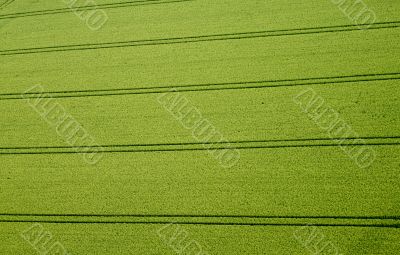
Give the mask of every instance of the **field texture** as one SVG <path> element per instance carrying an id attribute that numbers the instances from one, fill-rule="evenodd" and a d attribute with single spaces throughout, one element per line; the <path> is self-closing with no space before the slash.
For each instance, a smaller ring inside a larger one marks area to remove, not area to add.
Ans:
<path id="1" fill-rule="evenodd" d="M 155 254 L 199 255 L 274 254 L 279 255 L 400 254 L 400 2 L 396 0 L 337 1 L 333 0 L 135 0 L 0 0 L 0 254 L 69 254 Z"/>

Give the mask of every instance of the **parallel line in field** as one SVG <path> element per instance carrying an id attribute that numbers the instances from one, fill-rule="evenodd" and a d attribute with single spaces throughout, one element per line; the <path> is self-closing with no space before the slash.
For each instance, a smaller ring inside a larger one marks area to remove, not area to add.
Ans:
<path id="1" fill-rule="evenodd" d="M 186 92 L 207 91 L 242 89 L 254 89 L 280 87 L 290 87 L 312 85 L 319 85 L 334 84 L 358 82 L 366 82 L 392 80 L 400 80 L 400 73 L 385 73 L 383 74 L 369 74 L 345 76 L 310 78 L 306 78 L 286 80 L 266 80 L 258 81 L 238 82 L 216 83 L 179 85 L 175 86 L 127 88 L 111 89 L 86 90 L 64 91 L 33 92 L 21 93 L 8 93 L 0 94 L 0 100 L 19 100 L 33 98 L 61 98 L 82 97 L 105 96 L 114 96 L 129 95 L 148 94 Z"/>
<path id="2" fill-rule="evenodd" d="M 367 146 L 396 146 L 400 145 L 399 139 L 395 137 L 394 141 L 384 142 L 380 140 L 370 142 L 374 139 L 356 139 L 351 143 L 344 143 L 348 139 L 331 140 L 327 140 L 322 143 L 316 143 L 312 140 L 314 142 L 306 144 L 292 142 L 288 142 L 276 145 L 270 142 L 257 141 L 245 142 L 238 142 L 223 144 L 206 143 L 202 144 L 184 145 L 145 146 L 125 145 L 106 145 L 105 147 L 99 146 L 78 146 L 65 148 L 49 147 L 46 148 L 42 147 L 31 147 L 31 149 L 8 149 L 6 148 L 0 149 L 0 155 L 23 155 L 46 154 L 66 154 L 105 153 L 131 153 L 166 152 L 191 151 L 218 150 L 247 149 L 264 149 L 287 148 L 301 148 L 324 147 L 344 147 Z M 394 138 L 385 138 L 389 140 Z"/>
<path id="3" fill-rule="evenodd" d="M 11 3 L 15 1 L 16 0 L 9 0 L 5 1 L 1 6 L 0 4 L 0 9 L 4 8 L 11 4 Z"/>
<path id="4" fill-rule="evenodd" d="M 1 219 L 0 222 L 7 223 L 39 223 L 62 224 L 146 224 L 153 225 L 168 224 L 171 222 L 161 221 L 76 221 L 46 220 L 5 220 Z M 174 221 L 173 224 L 190 225 L 204 225 L 227 226 L 310 226 L 310 223 L 252 223 L 248 222 L 244 223 L 240 222 L 198 222 L 178 221 Z M 321 227 L 352 227 L 375 228 L 400 228 L 400 224 L 396 223 L 392 224 L 340 224 L 318 223 L 313 223 L 312 226 Z"/>
<path id="5" fill-rule="evenodd" d="M 172 149 L 151 149 L 135 150 L 131 149 L 121 150 L 102 150 L 98 153 L 131 153 L 166 152 L 192 151 L 217 150 L 243 149 L 263 149 L 286 148 L 300 148 L 323 147 L 338 147 L 341 145 L 329 144 L 316 144 L 314 145 L 291 145 L 269 146 L 257 146 L 235 147 L 223 147 L 207 149 L 208 148 L 194 148 Z M 86 151 L 45 151 L 25 152 L 27 151 L 21 152 L 0 152 L 0 155 L 25 155 L 48 154 L 67 154 L 92 153 L 95 151 L 90 149 L 90 145 Z M 340 146 L 395 146 L 400 145 L 400 141 L 399 143 L 382 143 L 366 144 L 344 145 Z"/>
<path id="6" fill-rule="evenodd" d="M 400 139 L 400 136 L 373 136 L 365 137 L 362 136 L 358 137 L 334 138 L 309 138 L 287 139 L 280 139 L 258 140 L 226 141 L 212 142 L 191 142 L 169 143 L 164 143 L 142 144 L 125 144 L 103 145 L 94 145 L 88 147 L 94 148 L 105 147 L 103 148 L 112 147 L 143 147 L 166 146 L 176 146 L 199 145 L 219 145 L 253 143 L 268 143 L 291 142 L 318 141 L 329 141 L 333 142 L 342 141 L 351 141 L 360 139 L 363 140 L 381 140 L 394 139 L 392 140 Z M 9 150 L 34 149 L 72 149 L 87 148 L 88 146 L 31 146 L 20 146 L 18 147 L 0 147 L 0 150 Z"/>
<path id="7" fill-rule="evenodd" d="M 335 219 L 374 220 L 400 220 L 400 215 L 390 216 L 362 216 L 324 215 L 313 215 L 309 216 L 303 215 L 225 215 L 205 214 L 203 215 L 199 214 L 193 215 L 195 214 L 72 214 L 60 214 L 38 213 L 0 213 L 0 217 L 3 216 L 26 217 L 103 217 L 105 218 L 110 217 L 114 218 L 125 217 L 150 218 L 234 218 L 267 219 Z"/>
<path id="8" fill-rule="evenodd" d="M 354 31 L 365 32 L 359 25 L 343 25 L 339 26 L 318 27 L 308 28 L 291 29 L 279 30 L 275 30 L 252 32 L 247 32 L 224 34 L 181 37 L 171 38 L 128 41 L 112 42 L 85 44 L 65 45 L 18 49 L 0 50 L 0 55 L 16 55 L 45 53 L 90 50 L 133 47 L 144 46 L 179 44 L 203 42 L 208 42 L 232 40 L 270 37 L 279 36 L 285 36 L 328 33 L 341 32 L 350 32 Z M 400 27 L 400 21 L 394 21 L 392 22 L 386 22 L 376 23 L 370 26 L 366 24 L 364 28 L 368 30 L 379 29 L 387 29 Z"/>
<path id="9" fill-rule="evenodd" d="M 176 3 L 192 1 L 196 0 L 140 0 L 138 1 L 130 1 L 122 2 L 107 4 L 92 5 L 76 7 L 68 8 L 62 8 L 45 10 L 26 12 L 15 13 L 9 14 L 0 15 L 0 19 L 11 19 L 27 17 L 38 16 L 58 14 L 73 12 L 78 11 L 85 11 L 92 10 L 107 9 L 127 7 L 135 6 L 152 5 L 161 4 Z"/>

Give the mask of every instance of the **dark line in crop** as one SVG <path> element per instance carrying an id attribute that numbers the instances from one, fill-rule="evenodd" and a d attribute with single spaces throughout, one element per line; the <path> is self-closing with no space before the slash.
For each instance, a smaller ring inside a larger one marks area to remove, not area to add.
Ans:
<path id="1" fill-rule="evenodd" d="M 217 83 L 192 84 L 185 85 L 169 86 L 148 87 L 130 88 L 108 89 L 85 90 L 63 91 L 47 91 L 43 93 L 53 94 L 58 93 L 63 93 L 86 92 L 101 92 L 116 91 L 137 90 L 154 89 L 175 88 L 179 88 L 203 86 L 226 85 L 246 84 L 269 83 L 289 82 L 296 81 L 322 80 L 336 79 L 347 78 L 353 78 L 371 76 L 371 77 L 380 76 L 387 76 L 400 75 L 400 72 L 393 73 L 378 73 L 366 74 L 344 75 L 339 76 L 317 77 L 304 78 L 290 79 L 282 79 L 254 81 L 229 82 Z M 27 93 L 12 93 L 0 94 L 0 96 L 9 95 L 19 95 L 38 94 L 42 94 L 38 92 L 29 92 Z"/>
<path id="2" fill-rule="evenodd" d="M 304 35 L 305 34 L 315 34 L 333 32 L 347 32 L 359 30 L 360 29 L 356 28 L 351 30 L 336 30 L 332 31 L 310 32 L 305 32 L 293 34 L 268 35 L 262 35 L 244 36 L 236 37 L 218 38 L 208 39 L 188 40 L 165 42 L 152 43 L 140 44 L 116 45 L 108 46 L 88 47 L 74 48 L 63 49 L 57 48 L 58 49 L 48 50 L 30 51 L 30 50 L 18 52 L 4 53 L 0 50 L 0 55 L 8 56 L 9 55 L 21 55 L 34 54 L 56 52 L 78 51 L 104 49 L 119 48 L 134 47 L 147 46 L 162 45 L 181 44 L 203 42 L 224 41 L 231 40 L 235 40 L 256 38 L 260 38 L 276 36 Z M 399 26 L 391 26 L 387 27 L 369 28 L 370 29 L 379 29 L 396 28 Z"/>
<path id="3" fill-rule="evenodd" d="M 149 94 L 170 93 L 181 92 L 216 91 L 243 89 L 256 89 L 280 87 L 290 87 L 312 85 L 339 84 L 344 83 L 369 82 L 376 81 L 399 80 L 400 77 L 386 77 L 378 78 L 372 77 L 368 79 L 348 80 L 340 80 L 338 81 L 332 80 L 341 77 L 333 77 L 331 78 L 311 78 L 308 80 L 325 79 L 325 81 L 281 84 L 263 84 L 266 83 L 271 83 L 275 81 L 256 81 L 232 83 L 186 85 L 159 87 L 114 89 L 100 90 L 63 91 L 45 92 L 41 93 L 37 92 L 21 93 L 14 93 L 0 94 L 0 100 L 22 100 L 32 98 L 65 98 L 82 97 L 105 96 L 113 96 L 134 95 Z M 253 84 L 257 84 L 261 84 L 257 86 L 221 87 L 216 86 Z M 122 91 L 120 93 L 104 93 L 109 91 L 114 92 Z M 282 82 L 286 82 L 286 80 L 277 80 L 276 83 Z M 175 91 L 166 91 L 166 89 L 178 89 Z M 156 88 L 156 91 L 144 91 L 147 90 L 151 90 Z M 91 93 L 93 94 L 80 94 L 82 93 Z M 73 94 L 71 95 L 62 95 L 64 94 Z M 390 74 L 381 74 L 384 75 L 392 75 Z M 102 92 L 100 93 L 92 93 L 93 92 Z M 297 81 L 296 80 L 287 80 L 290 81 Z M 305 79 L 297 79 L 300 80 L 307 80 Z M 9 96 L 16 96 L 14 97 L 7 97 Z M 378 76 L 377 74 L 372 76 Z"/>
<path id="4" fill-rule="evenodd" d="M 176 40 L 193 39 L 204 38 L 228 36 L 237 35 L 249 35 L 271 33 L 282 32 L 305 31 L 309 30 L 313 31 L 316 30 L 338 28 L 349 27 L 353 28 L 359 25 L 339 25 L 337 26 L 315 27 L 301 28 L 287 29 L 271 30 L 251 32 L 244 32 L 230 33 L 207 35 L 194 36 L 178 37 L 167 38 L 151 39 L 140 40 L 126 41 L 113 42 L 97 43 L 75 44 L 69 45 L 53 46 L 30 48 L 19 49 L 1 50 L 0 52 L 6 52 L 22 50 L 32 50 L 45 49 L 64 48 L 71 47 L 88 46 L 92 47 L 93 46 L 109 45 L 118 44 L 137 43 L 144 42 L 152 42 L 167 41 Z M 400 22 L 400 21 L 393 21 L 391 22 L 386 22 L 374 23 L 374 25 L 388 25 L 392 24 L 398 27 Z"/>
<path id="5" fill-rule="evenodd" d="M 241 218 L 264 219 L 344 219 L 367 220 L 400 220 L 400 215 L 392 216 L 344 216 L 336 215 L 338 216 L 324 215 L 319 216 L 317 215 L 308 216 L 298 215 L 290 215 L 286 216 L 272 215 L 213 215 L 205 214 L 207 215 L 179 214 L 57 214 L 35 213 L 0 213 L 0 216 L 32 217 L 106 217 L 130 217 L 153 218 L 157 217 L 162 218 Z"/>
<path id="6" fill-rule="evenodd" d="M 205 38 L 226 36 L 239 35 L 249 35 L 270 33 L 279 32 L 288 32 L 308 30 L 316 30 L 333 28 L 352 27 L 356 27 L 356 25 L 339 25 L 341 26 L 318 27 L 301 28 L 278 30 L 271 30 L 252 32 L 243 32 L 231 33 L 219 34 L 207 35 L 195 36 L 177 37 L 167 38 L 151 39 L 128 41 L 111 42 L 101 43 L 94 43 L 78 44 L 55 46 L 39 47 L 18 49 L 2 50 L 1 52 L 6 52 L 22 50 L 33 50 L 46 49 L 63 48 L 85 46 L 91 46 L 89 47 L 96 46 L 106 45 L 121 44 L 133 43 L 148 42 L 153 42 L 166 41 L 177 40 L 192 39 Z M 394 24 L 398 26 L 400 21 L 390 22 L 375 23 L 375 24 L 382 25 Z"/>
<path id="7" fill-rule="evenodd" d="M 395 146 L 400 145 L 400 142 L 394 142 L 392 143 L 384 143 L 346 144 L 321 144 L 299 145 L 282 145 L 252 146 L 248 146 L 238 147 L 232 146 L 212 148 L 191 148 L 169 149 L 144 149 L 136 150 L 132 149 L 122 150 L 107 150 L 95 151 L 101 153 L 135 153 L 158 152 L 167 152 L 190 151 L 218 150 L 233 149 L 266 149 L 283 148 L 287 148 L 326 147 L 354 146 Z M 90 150 L 86 150 L 84 151 L 49 151 L 27 152 L 0 152 L 0 155 L 24 155 L 47 154 L 81 154 L 94 153 Z M 88 146 L 84 148 L 92 148 Z"/>
<path id="8" fill-rule="evenodd" d="M 16 0 L 8 0 L 4 2 L 0 7 L 0 9 L 7 7 L 9 5 L 15 1 Z"/>
<path id="9" fill-rule="evenodd" d="M 62 8 L 45 10 L 26 12 L 17 13 L 0 15 L 0 19 L 11 19 L 28 17 L 37 16 L 52 15 L 57 14 L 68 13 L 78 11 L 109 9 L 120 8 L 134 6 L 153 5 L 160 4 L 177 3 L 182 2 L 193 1 L 195 0 L 172 0 L 168 1 L 164 0 L 144 0 L 140 1 L 135 1 L 123 2 L 108 4 L 104 4 L 85 6 L 66 8 Z"/>
<path id="10" fill-rule="evenodd" d="M 377 136 L 372 136 L 370 137 L 357 137 L 335 138 L 309 138 L 287 139 L 281 139 L 259 140 L 254 140 L 232 141 L 208 142 L 192 142 L 170 143 L 144 144 L 127 144 L 105 145 L 81 146 L 48 146 L 26 147 L 0 147 L 0 150 L 8 149 L 12 150 L 17 149 L 59 149 L 63 148 L 68 149 L 91 148 L 124 147 L 137 147 L 160 146 L 175 146 L 198 145 L 216 145 L 220 144 L 224 145 L 229 144 L 257 143 L 274 142 L 288 142 L 311 141 L 350 141 L 360 139 L 360 140 L 393 139 L 400 139 L 400 136 L 387 136 L 383 137 Z"/>
<path id="11" fill-rule="evenodd" d="M 217 41 L 234 40 L 266 37 L 279 36 L 301 35 L 308 34 L 315 34 L 333 32 L 342 32 L 361 31 L 357 25 L 347 25 L 345 26 L 336 26 L 328 27 L 333 30 L 325 30 L 321 31 L 316 28 L 309 28 L 286 30 L 265 31 L 240 33 L 224 34 L 202 36 L 198 36 L 175 38 L 159 39 L 122 42 L 114 42 L 94 44 L 78 45 L 53 46 L 49 47 L 35 48 L 18 49 L 4 50 L 0 51 L 0 55 L 18 55 L 33 54 L 55 52 L 77 51 L 101 49 L 118 48 L 133 47 L 144 46 L 163 45 L 187 43 L 208 42 Z M 386 26 L 376 27 L 369 27 L 368 30 L 375 29 L 379 29 L 396 28 L 400 26 L 399 22 L 388 22 L 384 23 L 377 23 L 374 25 L 382 25 L 386 24 Z M 270 33 L 282 32 L 283 31 L 291 31 L 291 33 L 269 34 Z M 337 28 L 344 28 L 346 27 L 350 27 L 346 29 L 334 29 Z M 311 30 L 313 31 L 306 31 Z"/>
<path id="12" fill-rule="evenodd" d="M 10 0 L 7 0 L 0 5 L 0 9 L 7 4 Z"/>
<path id="13" fill-rule="evenodd" d="M 52 220 L 54 221 L 40 220 L 0 220 L 0 222 L 17 223 L 40 223 L 63 224 L 147 224 L 152 225 L 169 224 L 169 222 L 157 221 L 100 221 L 60 221 Z M 193 222 L 181 221 L 177 221 L 173 224 L 190 225 L 205 225 L 228 226 L 310 226 L 310 224 L 306 223 L 251 223 L 229 222 Z M 387 228 L 399 228 L 400 224 L 340 224 L 316 223 L 311 226 L 323 227 L 364 227 Z"/>

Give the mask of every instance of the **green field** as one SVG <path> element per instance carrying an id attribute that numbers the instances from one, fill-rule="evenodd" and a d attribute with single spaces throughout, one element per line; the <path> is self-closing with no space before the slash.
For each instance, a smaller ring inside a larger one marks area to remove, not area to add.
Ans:
<path id="1" fill-rule="evenodd" d="M 400 36 L 400 1 L 363 0 L 364 5 L 375 13 L 377 18 L 371 26 L 357 24 L 330 0 L 252 0 L 248 1 L 228 0 L 109 0 L 77 1 L 72 9 L 68 7 L 69 0 L 0 0 L 0 254 L 176 254 L 180 255 L 245 254 L 322 254 L 400 254 Z M 335 134 L 321 127 L 321 118 L 311 118 L 311 113 L 328 114 L 312 105 L 306 113 L 294 99 L 305 91 L 311 91 L 353 132 L 345 137 L 340 127 Z M 195 128 L 185 128 L 186 117 L 176 118 L 177 114 L 195 109 L 219 136 L 195 135 Z M 93 30 L 78 13 L 102 10 L 108 21 L 99 29 Z M 368 147 L 376 156 L 367 167 L 361 167 L 351 155 Z M 216 155 L 228 150 L 237 151 L 241 156 L 233 167 L 224 167 Z M 98 151 L 99 161 L 91 164 L 86 159 L 90 151 Z M 70 118 L 78 127 L 74 129 L 63 121 L 65 132 L 61 131 L 61 118 Z M 162 104 L 160 98 L 174 105 L 173 110 Z M 52 235 L 47 243 L 44 233 Z M 42 231 L 29 232 L 36 227 Z"/>

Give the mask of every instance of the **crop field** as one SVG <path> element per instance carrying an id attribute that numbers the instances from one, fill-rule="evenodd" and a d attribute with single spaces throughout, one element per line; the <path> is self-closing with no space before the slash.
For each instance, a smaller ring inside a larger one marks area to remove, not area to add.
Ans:
<path id="1" fill-rule="evenodd" d="M 248 0 L 0 0 L 0 255 L 52 254 L 225 255 L 247 254 L 306 255 L 351 255 L 400 254 L 400 0 Z"/>

